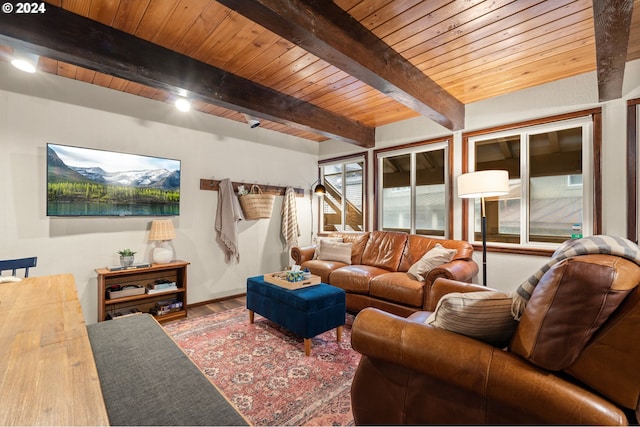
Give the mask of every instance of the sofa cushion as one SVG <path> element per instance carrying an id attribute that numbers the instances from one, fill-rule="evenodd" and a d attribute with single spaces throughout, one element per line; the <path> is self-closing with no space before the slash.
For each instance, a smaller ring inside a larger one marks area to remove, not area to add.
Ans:
<path id="1" fill-rule="evenodd" d="M 372 278 L 370 282 L 370 295 L 384 300 L 419 308 L 422 307 L 424 299 L 424 283 L 413 279 L 407 273 L 401 272 L 392 272 L 390 273 L 382 274 Z"/>
<path id="2" fill-rule="evenodd" d="M 452 260 L 470 260 L 473 253 L 473 247 L 469 242 L 457 240 L 438 239 L 420 235 L 409 235 L 406 243 L 398 271 L 408 271 L 410 267 L 420 260 L 422 256 L 430 250 L 437 244 L 439 244 L 448 249 L 454 249 L 457 251 Z"/>
<path id="3" fill-rule="evenodd" d="M 330 283 L 329 275 L 336 269 L 347 266 L 345 263 L 336 261 L 324 261 L 315 259 L 313 260 L 306 261 L 301 264 L 302 269 L 307 269 L 313 274 L 320 277 L 322 282 L 326 283 Z"/>
<path id="4" fill-rule="evenodd" d="M 584 255 L 566 259 L 552 266 L 542 277 L 534 290 L 522 316 L 517 330 L 511 342 L 511 351 L 539 366 L 551 370 L 563 370 L 573 363 L 592 336 L 638 283 L 640 276 L 636 265 L 630 261 L 620 257 L 605 255 Z"/>
<path id="5" fill-rule="evenodd" d="M 326 240 L 320 240 L 317 248 L 316 249 L 317 259 L 325 261 L 336 261 L 351 265 L 352 243 L 344 243 Z"/>
<path id="6" fill-rule="evenodd" d="M 371 233 L 363 253 L 362 260 L 362 264 L 376 267 L 390 271 L 397 271 L 404 249 L 408 234 L 399 232 L 381 231 L 376 231 Z"/>
<path id="7" fill-rule="evenodd" d="M 410 275 L 415 279 L 422 282 L 425 280 L 423 274 L 440 265 L 450 262 L 458 251 L 454 249 L 448 249 L 437 243 L 434 248 L 433 248 L 423 255 L 421 259 L 414 264 L 409 268 L 408 273 Z"/>
<path id="8" fill-rule="evenodd" d="M 334 286 L 342 288 L 347 292 L 350 292 L 364 294 L 369 294 L 370 287 L 369 286 L 371 279 L 382 274 L 389 273 L 388 270 L 366 265 L 351 265 L 336 269 L 329 275 L 329 283 Z"/>
<path id="9" fill-rule="evenodd" d="M 511 312 L 512 297 L 505 293 L 492 290 L 486 291 L 447 294 L 440 299 L 435 310 L 427 319 L 427 324 L 480 340 L 500 347 L 506 346 L 518 325 Z"/>
<path id="10" fill-rule="evenodd" d="M 362 264 L 362 255 L 365 247 L 368 241 L 370 233 L 366 232 L 367 233 L 342 233 L 343 242 L 352 244 L 352 253 L 351 264 L 357 265 L 358 264 Z"/>

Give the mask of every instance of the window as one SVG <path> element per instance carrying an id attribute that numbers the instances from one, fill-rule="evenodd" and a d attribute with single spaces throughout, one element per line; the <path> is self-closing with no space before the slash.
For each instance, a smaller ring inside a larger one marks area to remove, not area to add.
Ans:
<path id="1" fill-rule="evenodd" d="M 450 235 L 449 193 L 449 150 L 449 141 L 438 140 L 416 144 L 402 148 L 383 149 L 376 151 L 376 161 L 378 197 L 377 218 L 378 229 L 444 237 Z"/>
<path id="2" fill-rule="evenodd" d="M 364 154 L 347 159 L 321 162 L 320 173 L 326 192 L 323 198 L 321 206 L 322 211 L 320 223 L 321 230 L 325 232 L 338 231 L 365 231 L 365 189 L 364 182 L 366 175 Z"/>
<path id="3" fill-rule="evenodd" d="M 594 117 L 583 115 L 579 117 L 554 119 L 525 126 L 463 136 L 463 144 L 467 151 L 467 168 L 471 171 L 498 169 L 508 171 L 510 188 L 507 195 L 486 199 L 487 242 L 527 246 L 554 247 L 572 237 L 594 234 L 593 230 L 599 229 L 599 209 L 595 209 L 595 189 L 599 189 L 599 176 L 595 176 L 599 159 L 599 137 L 594 139 Z M 467 230 L 472 230 L 471 241 L 481 242 L 480 200 L 472 201 L 467 219 Z"/>

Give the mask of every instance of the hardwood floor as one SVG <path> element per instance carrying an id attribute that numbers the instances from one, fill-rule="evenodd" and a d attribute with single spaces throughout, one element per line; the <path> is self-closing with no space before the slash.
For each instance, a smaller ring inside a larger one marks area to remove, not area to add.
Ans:
<path id="1" fill-rule="evenodd" d="M 203 316 L 214 313 L 220 312 L 239 307 L 246 307 L 246 297 L 245 295 L 237 297 L 218 301 L 206 304 L 191 306 L 188 309 L 188 317 L 193 318 Z"/>

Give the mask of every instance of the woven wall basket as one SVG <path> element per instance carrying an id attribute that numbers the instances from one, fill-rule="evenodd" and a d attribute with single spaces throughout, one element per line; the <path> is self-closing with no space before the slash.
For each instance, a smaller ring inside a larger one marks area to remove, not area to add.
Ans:
<path id="1" fill-rule="evenodd" d="M 263 194 L 259 186 L 253 184 L 248 195 L 239 196 L 239 200 L 246 220 L 263 219 L 271 217 L 275 196 L 271 194 Z"/>

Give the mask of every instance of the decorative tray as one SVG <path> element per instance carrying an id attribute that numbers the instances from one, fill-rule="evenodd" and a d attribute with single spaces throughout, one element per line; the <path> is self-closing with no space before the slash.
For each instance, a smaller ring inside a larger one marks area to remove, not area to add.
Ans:
<path id="1" fill-rule="evenodd" d="M 320 276 L 312 275 L 308 278 L 298 281 L 291 281 L 287 280 L 287 272 L 285 271 L 283 272 L 279 272 L 264 274 L 264 281 L 287 289 L 293 290 L 303 288 L 320 284 L 321 280 Z"/>

